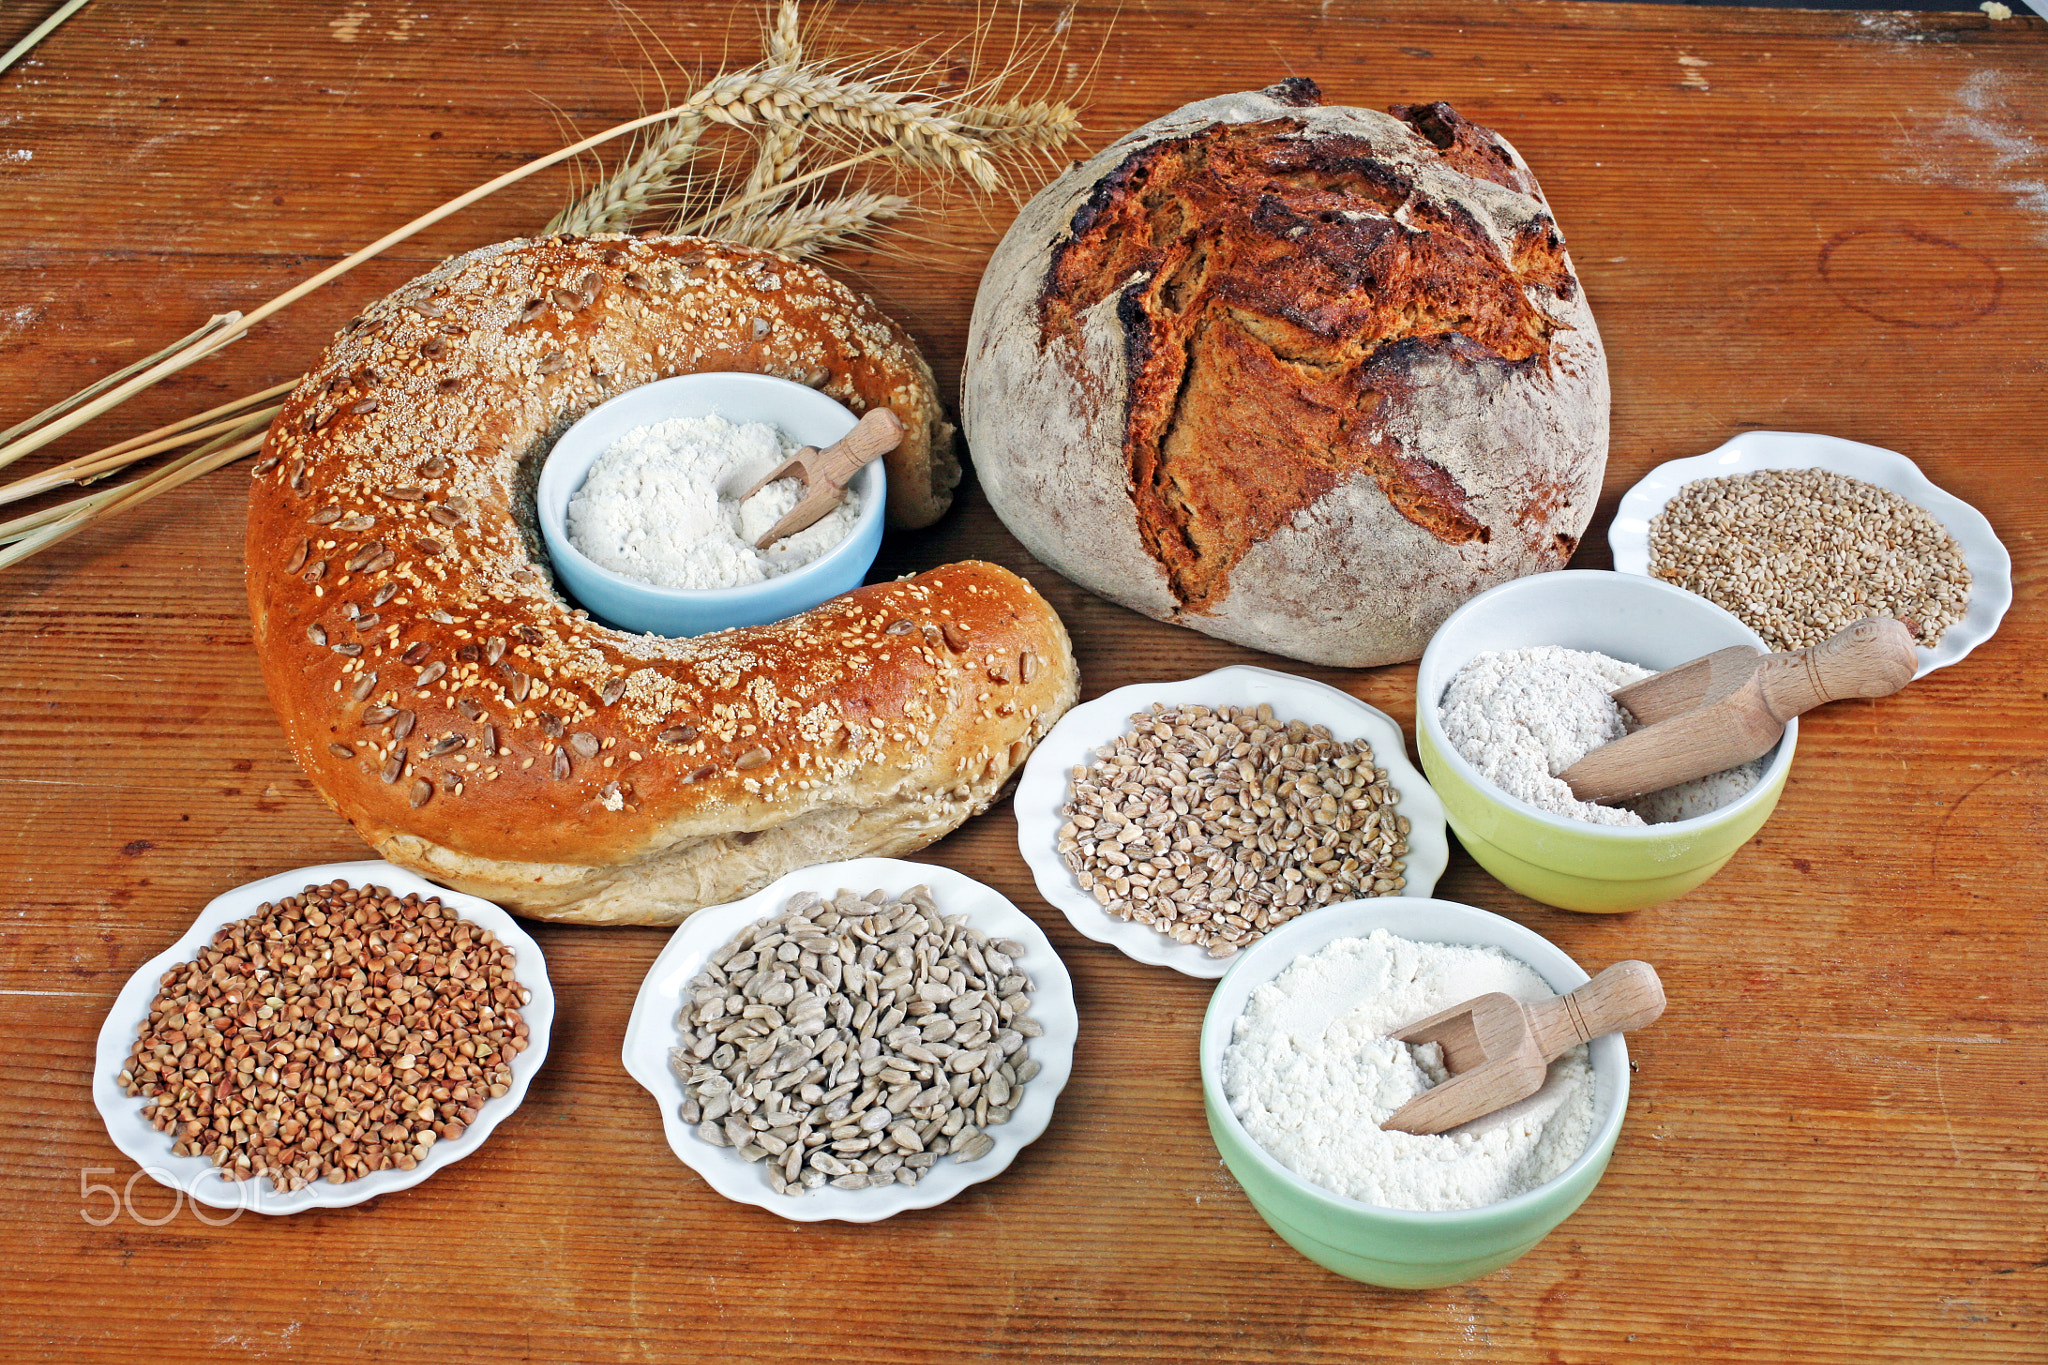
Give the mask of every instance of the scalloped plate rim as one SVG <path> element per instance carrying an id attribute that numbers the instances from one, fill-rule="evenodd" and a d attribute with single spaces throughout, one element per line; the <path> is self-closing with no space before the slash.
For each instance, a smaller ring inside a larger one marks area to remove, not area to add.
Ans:
<path id="1" fill-rule="evenodd" d="M 792 871 L 747 897 L 694 912 L 678 926 L 642 980 L 620 1050 L 625 1070 L 654 1098 L 661 1112 L 663 1131 L 674 1154 L 719 1195 L 793 1221 L 869 1223 L 942 1204 L 1002 1174 L 1047 1128 L 1071 1073 L 1080 1024 L 1070 973 L 1047 935 L 1032 918 L 996 889 L 945 865 L 874 857 L 819 864 Z M 1026 1103 L 1005 1123 L 985 1130 L 997 1145 L 985 1158 L 964 1165 L 944 1158 L 913 1186 L 894 1185 L 883 1191 L 840 1191 L 828 1186 L 799 1197 L 777 1195 L 767 1184 L 761 1167 L 700 1139 L 680 1117 L 681 1087 L 666 1063 L 683 984 L 699 965 L 743 926 L 770 914 L 795 890 L 839 889 L 904 891 L 921 882 L 930 885 L 944 915 L 962 912 L 947 903 L 948 891 L 985 898 L 979 907 L 969 901 L 970 923 L 995 937 L 1021 937 L 1030 951 L 1020 963 L 1033 979 L 1032 1016 L 1045 1027 L 1044 1036 L 1029 1043 L 1042 1072 L 1026 1086 Z M 1005 924 L 994 932 L 981 917 L 992 913 Z"/>
<path id="2" fill-rule="evenodd" d="M 1289 695 L 1352 707 L 1357 724 L 1337 731 L 1342 739 L 1362 735 L 1372 741 L 1377 766 L 1386 766 L 1402 797 L 1395 809 L 1411 822 L 1404 898 L 1430 898 L 1449 861 L 1443 804 L 1409 757 L 1401 725 L 1385 712 L 1320 680 L 1255 665 L 1231 665 L 1194 677 L 1170 682 L 1128 684 L 1069 710 L 1031 755 L 1013 798 L 1020 849 L 1042 898 L 1060 910 L 1077 932 L 1148 965 L 1163 966 L 1200 979 L 1220 979 L 1236 957 L 1212 958 L 1200 946 L 1178 944 L 1148 926 L 1111 917 L 1079 884 L 1056 852 L 1055 840 L 1067 791 L 1068 769 L 1092 756 L 1100 744 L 1129 730 L 1128 716 L 1156 701 L 1190 701 L 1205 704 L 1242 704 L 1200 689 L 1218 679 L 1255 679 L 1278 699 Z M 1327 716 L 1317 715 L 1311 723 L 1330 723 Z"/>
<path id="3" fill-rule="evenodd" d="M 546 1060 L 555 1010 L 554 995 L 539 946 L 505 909 L 483 898 L 438 886 L 418 874 L 378 859 L 314 865 L 273 874 L 228 890 L 212 898 L 174 943 L 132 972 L 109 1009 L 98 1035 L 93 1074 L 93 1099 L 114 1144 L 153 1179 L 208 1207 L 283 1216 L 318 1208 L 342 1208 L 416 1186 L 437 1171 L 474 1153 L 523 1101 L 530 1082 Z M 205 1157 L 174 1157 L 169 1139 L 143 1119 L 140 1100 L 128 1097 L 114 1081 L 130 1054 L 137 1025 L 157 993 L 160 976 L 174 966 L 191 960 L 222 925 L 253 915 L 262 904 L 336 879 L 435 896 L 466 919 L 490 930 L 516 951 L 519 983 L 532 993 L 520 1016 L 529 1028 L 529 1047 L 514 1057 L 509 1093 L 488 1101 L 460 1139 L 439 1142 L 413 1171 L 382 1170 L 337 1186 L 320 1179 L 293 1193 L 277 1192 L 264 1177 L 227 1183 Z M 181 1175 L 177 1183 L 165 1180 L 160 1172 Z"/>
<path id="4" fill-rule="evenodd" d="M 1704 478 L 1768 468 L 1827 468 L 1888 488 L 1930 512 L 1956 537 L 1972 573 L 1971 595 L 1964 618 L 1948 629 L 1935 649 L 1921 648 L 1916 679 L 1959 661 L 1995 635 L 2013 599 L 2011 557 L 1986 516 L 1973 505 L 1935 484 L 1910 457 L 1889 449 L 1826 434 L 1761 430 L 1742 432 L 1703 454 L 1667 461 L 1655 466 L 1623 494 L 1607 535 L 1616 571 L 1648 577 L 1648 525 L 1684 484 Z"/>

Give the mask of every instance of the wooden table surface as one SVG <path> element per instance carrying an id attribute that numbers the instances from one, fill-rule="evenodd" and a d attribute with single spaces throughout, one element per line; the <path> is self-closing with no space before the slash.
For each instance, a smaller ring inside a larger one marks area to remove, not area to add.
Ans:
<path id="1" fill-rule="evenodd" d="M 1629 1120 L 1606 1178 L 1580 1212 L 1523 1261 L 1462 1288 L 1398 1294 L 1335 1278 L 1276 1240 L 1221 1165 L 1203 1125 L 1194 1045 L 1210 987 L 1083 941 L 1034 893 L 1002 805 L 925 854 L 995 885 L 1042 923 L 1072 970 L 1084 1022 L 1074 1077 L 1047 1133 L 1004 1175 L 939 1208 L 873 1226 L 799 1225 L 720 1199 L 667 1151 L 653 1102 L 620 1069 L 618 1040 L 661 931 L 536 926 L 563 1003 L 549 1060 L 523 1105 L 478 1154 L 413 1190 L 351 1209 L 207 1227 L 112 1148 L 89 1098 L 93 1039 L 118 986 L 217 893 L 265 874 L 363 853 L 288 758 L 251 654 L 240 572 L 245 474 L 224 471 L 0 577 L 0 1349 L 8 1360 L 486 1356 L 497 1359 L 1345 1361 L 1358 1359 L 2048 1361 L 2048 953 L 2048 621 L 2040 607 L 2048 534 L 2048 25 L 2041 20 L 1587 4 L 1231 5 L 1222 0 L 1090 0 L 1065 30 L 1074 71 L 1096 65 L 1088 117 L 1096 143 L 1189 99 L 1307 73 L 1338 103 L 1442 98 L 1512 138 L 1539 171 L 1611 348 L 1615 430 L 1603 501 L 1577 565 L 1602 568 L 1613 500 L 1648 468 L 1754 427 L 1827 432 L 1899 450 L 1989 516 L 2015 557 L 2018 602 L 1996 639 L 1891 701 L 1841 703 L 1810 719 L 1778 814 L 1716 879 L 1675 903 L 1624 917 L 1579 917 L 1518 899 L 1456 852 L 1439 894 L 1510 914 L 1592 966 L 1636 955 L 1662 968 L 1672 1008 L 1638 1043 Z M 0 426 L 234 307 L 249 307 L 428 206 L 558 144 L 562 117 L 589 131 L 639 110 L 653 80 L 632 25 L 600 0 L 524 5 L 101 0 L 0 81 Z M 490 200 L 317 295 L 112 420 L 118 436 L 299 373 L 342 319 L 450 251 L 534 230 L 568 192 L 554 174 Z M 1110 607 L 1032 564 L 971 489 L 935 531 L 892 541 L 878 572 L 980 555 L 1032 573 L 1073 630 L 1087 694 L 1262 657 Z M 919 258 L 844 261 L 914 333 L 953 393 L 977 273 L 1008 215 L 954 218 Z M 685 64 L 753 50 L 753 10 L 638 0 L 637 12 Z M 874 44 L 965 32 L 971 8 L 893 0 L 839 6 L 839 27 Z M 1309 672 L 1413 723 L 1413 666 Z M 43 12 L 0 8 L 0 47 Z M 111 1223 L 90 1184 L 131 1190 Z M 1050 31 L 1057 6 L 1026 3 L 1025 30 Z"/>

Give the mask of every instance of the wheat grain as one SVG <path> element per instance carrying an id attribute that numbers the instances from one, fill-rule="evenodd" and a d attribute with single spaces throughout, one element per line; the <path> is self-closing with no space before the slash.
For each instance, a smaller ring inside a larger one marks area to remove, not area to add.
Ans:
<path id="1" fill-rule="evenodd" d="M 960 123 L 994 149 L 1019 148 L 1051 151 L 1067 145 L 1079 137 L 1082 127 L 1079 114 L 1064 102 L 1011 100 L 993 104 L 965 106 L 957 115 Z"/>
<path id="2" fill-rule="evenodd" d="M 904 196 L 860 191 L 781 210 L 749 222 L 751 235 L 736 240 L 798 258 L 855 241 L 908 212 L 912 202 Z"/>

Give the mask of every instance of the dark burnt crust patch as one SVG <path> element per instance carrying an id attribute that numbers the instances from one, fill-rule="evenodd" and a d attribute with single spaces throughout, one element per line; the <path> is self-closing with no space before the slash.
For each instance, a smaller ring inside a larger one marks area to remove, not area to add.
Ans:
<path id="1" fill-rule="evenodd" d="M 1518 165 L 1492 131 L 1467 120 L 1445 101 L 1422 104 L 1389 106 L 1388 113 L 1408 124 L 1442 153 L 1443 159 L 1453 168 L 1476 179 L 1487 180 L 1520 193 L 1535 196 L 1538 190 L 1532 177 Z"/>
<path id="2" fill-rule="evenodd" d="M 1561 237 L 1546 215 L 1520 230 L 1505 263 L 1465 207 L 1417 194 L 1411 177 L 1377 157 L 1366 138 L 1338 133 L 1305 134 L 1301 120 L 1283 117 L 1249 124 L 1217 125 L 1138 149 L 1101 179 L 1075 211 L 1038 298 L 1041 344 L 1078 339 L 1082 316 L 1113 294 L 1126 352 L 1128 392 L 1124 446 L 1139 531 L 1185 614 L 1212 611 L 1229 593 L 1229 574 L 1245 555 L 1357 472 L 1369 474 L 1401 515 L 1449 546 L 1490 538 L 1448 470 L 1405 452 L 1374 417 L 1413 393 L 1412 372 L 1445 361 L 1466 369 L 1483 389 L 1544 366 L 1557 323 L 1530 300 L 1529 287 L 1566 299 L 1574 288 Z M 1411 106 L 1408 121 L 1463 170 L 1528 194 L 1534 188 L 1493 136 L 1441 105 Z"/>

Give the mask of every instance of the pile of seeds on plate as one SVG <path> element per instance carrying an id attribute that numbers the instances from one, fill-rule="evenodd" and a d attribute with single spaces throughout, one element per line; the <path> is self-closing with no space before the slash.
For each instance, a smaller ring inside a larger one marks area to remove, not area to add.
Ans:
<path id="1" fill-rule="evenodd" d="M 318 1177 L 339 1184 L 385 1169 L 413 1170 L 438 1141 L 459 1138 L 488 1099 L 508 1093 L 512 1058 L 528 1046 L 528 1029 L 518 1010 L 531 996 L 517 981 L 515 955 L 490 932 L 462 919 L 437 899 L 333 882 L 261 907 L 253 916 L 223 926 L 195 960 L 166 971 L 119 1082 L 130 1096 L 150 1097 L 150 1122 L 175 1138 L 174 1155 L 206 1155 L 232 1180 L 266 1175 L 278 1190 L 298 1190 Z"/>
<path id="2" fill-rule="evenodd" d="M 897 897 L 840 890 L 830 901 L 808 892 L 791 897 L 781 912 L 739 931 L 688 984 L 670 1065 L 685 1087 L 681 1115 L 703 1140 L 765 1165 L 768 1183 L 777 1194 L 799 1195 L 825 1185 L 847 1190 L 916 1182 L 942 1156 L 977 1161 L 996 1146 L 987 1129 L 1007 1122 L 1040 1065 L 1029 1058 L 1027 1040 L 1044 1032 L 1029 1015 L 1031 981 L 1014 966 L 1025 948 L 1014 940 L 992 939 L 957 916 L 941 916 L 929 889 L 919 886 Z"/>
<path id="3" fill-rule="evenodd" d="M 1327 727 L 1277 719 L 1270 707 L 1154 706 L 1132 717 L 1134 729 L 1105 748 L 1092 766 L 1076 766 L 1056 847 L 1082 886 L 1114 917 L 1146 924 L 1182 943 L 1204 946 L 1212 957 L 1227 957 L 1302 911 L 1344 900 L 1395 894 L 1404 889 L 1409 821 L 1395 813 L 1400 797 L 1366 741 L 1336 741 Z"/>
<path id="4" fill-rule="evenodd" d="M 1843 474 L 1815 468 L 1765 470 L 1688 482 L 1649 525 L 1650 573 L 1715 602 L 1741 619 L 1777 651 L 1803 650 L 1866 616 L 1892 616 L 1907 622 L 1919 644 L 1932 647 L 1966 613 L 1972 579 L 1959 544 L 1931 513 L 1892 491 Z"/>

